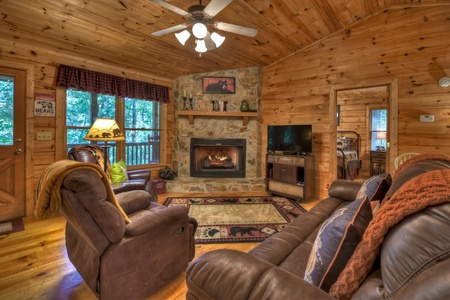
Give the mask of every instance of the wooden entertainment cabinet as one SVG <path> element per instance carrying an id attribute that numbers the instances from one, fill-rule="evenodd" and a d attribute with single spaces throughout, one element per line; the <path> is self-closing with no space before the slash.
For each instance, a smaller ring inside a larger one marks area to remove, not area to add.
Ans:
<path id="1" fill-rule="evenodd" d="M 311 199 L 313 190 L 313 156 L 309 155 L 293 155 L 271 154 L 267 154 L 266 167 L 266 188 L 269 193 L 305 201 L 309 201 Z"/>

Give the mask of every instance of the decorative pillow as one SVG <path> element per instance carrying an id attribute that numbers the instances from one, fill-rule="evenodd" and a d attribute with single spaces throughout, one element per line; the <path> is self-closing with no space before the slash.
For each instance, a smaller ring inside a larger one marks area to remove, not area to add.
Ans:
<path id="1" fill-rule="evenodd" d="M 338 210 L 323 223 L 317 236 L 310 255 L 305 273 L 304 280 L 318 287 L 327 292 L 334 283 L 352 255 L 362 236 L 372 218 L 372 212 L 370 202 L 365 197 L 354 201 L 346 206 Z"/>
<path id="2" fill-rule="evenodd" d="M 356 198 L 357 199 L 364 197 L 365 195 L 368 197 L 369 201 L 373 201 L 378 200 L 381 202 L 384 198 L 392 183 L 392 179 L 389 173 L 385 174 L 381 174 L 373 176 L 366 180 L 358 192 Z"/>
<path id="3" fill-rule="evenodd" d="M 120 161 L 111 165 L 110 172 L 112 182 L 122 182 L 128 180 L 128 178 L 126 166 L 124 161 L 122 160 L 120 160 Z"/>

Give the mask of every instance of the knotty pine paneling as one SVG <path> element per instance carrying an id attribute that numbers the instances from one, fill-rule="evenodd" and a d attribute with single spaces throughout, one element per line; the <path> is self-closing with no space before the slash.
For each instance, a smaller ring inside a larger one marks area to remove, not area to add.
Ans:
<path id="1" fill-rule="evenodd" d="M 440 76 L 450 76 L 450 36 L 447 31 L 450 26 L 450 6 L 434 7 L 423 7 L 388 9 L 341 32 L 333 35 L 284 60 L 263 69 L 263 120 L 265 124 L 309 123 L 313 125 L 313 154 L 315 158 L 315 197 L 326 198 L 329 184 L 326 179 L 329 167 L 328 147 L 335 147 L 335 141 L 329 141 L 328 125 L 329 121 L 329 94 L 331 85 L 353 82 L 365 82 L 385 78 L 398 78 L 399 131 L 398 152 L 428 152 L 450 154 L 450 115 L 449 111 L 450 87 L 444 88 L 440 87 L 437 82 Z M 421 123 L 418 118 L 420 114 L 435 114 L 435 123 Z M 351 121 L 353 129 L 360 118 Z M 307 96 L 316 104 L 312 107 Z M 321 63 L 315 67 L 311 62 L 317 63 L 318 59 Z M 361 112 L 361 119 L 367 114 Z M 264 143 L 268 138 L 263 138 Z"/>

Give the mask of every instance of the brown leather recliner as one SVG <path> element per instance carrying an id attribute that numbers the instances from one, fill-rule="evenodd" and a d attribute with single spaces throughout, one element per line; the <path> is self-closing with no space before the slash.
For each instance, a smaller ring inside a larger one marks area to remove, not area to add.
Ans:
<path id="1" fill-rule="evenodd" d="M 67 220 L 66 231 L 66 246 L 69 259 L 93 292 L 101 299 L 143 299 L 183 272 L 195 254 L 194 235 L 197 225 L 196 220 L 188 216 L 188 209 L 184 207 L 168 207 L 152 202 L 149 194 L 143 190 L 129 191 L 116 195 L 117 201 L 132 223 L 126 224 L 118 208 L 106 200 L 107 196 L 106 187 L 96 172 L 89 169 L 74 170 L 63 179 L 61 187 L 61 211 Z"/>
<path id="2" fill-rule="evenodd" d="M 151 180 L 151 170 L 132 170 L 127 172 L 128 180 L 120 183 L 113 183 L 113 189 L 115 194 L 133 190 L 144 190 L 152 195 L 152 201 L 157 202 L 157 196 L 155 191 L 153 182 Z M 92 144 L 88 145 L 81 145 L 73 147 L 68 153 L 68 157 L 69 159 L 81 162 L 86 162 L 96 164 L 103 168 L 104 166 L 103 159 L 104 159 L 102 146 Z M 109 174 L 110 162 L 108 158 L 106 174 Z"/>

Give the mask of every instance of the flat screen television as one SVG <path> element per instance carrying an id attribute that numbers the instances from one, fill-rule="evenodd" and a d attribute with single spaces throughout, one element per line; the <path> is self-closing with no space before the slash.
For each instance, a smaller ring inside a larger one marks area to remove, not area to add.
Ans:
<path id="1" fill-rule="evenodd" d="M 268 125 L 268 146 L 267 148 L 268 152 L 276 152 L 274 151 L 282 152 L 285 154 L 297 155 L 304 154 L 312 154 L 312 125 Z"/>

